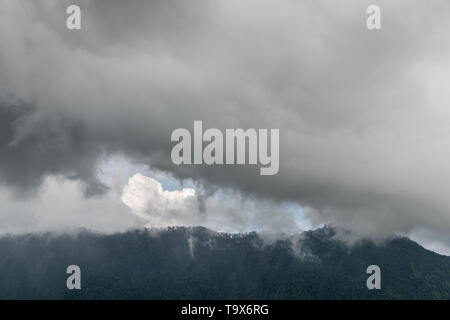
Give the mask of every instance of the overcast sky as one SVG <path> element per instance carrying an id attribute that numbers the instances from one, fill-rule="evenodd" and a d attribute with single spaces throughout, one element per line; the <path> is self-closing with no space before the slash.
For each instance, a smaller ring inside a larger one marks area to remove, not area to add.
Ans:
<path id="1" fill-rule="evenodd" d="M 450 95 L 450 2 L 445 0 L 423 1 L 250 0 L 60 1 L 0 1 L 0 230 L 4 232 L 32 231 L 37 229 L 83 226 L 109 231 L 127 227 L 203 223 L 210 227 L 221 226 L 226 230 L 267 229 L 283 231 L 330 223 L 364 235 L 378 237 L 394 234 L 412 234 L 448 249 L 450 226 Z M 276 176 L 260 176 L 256 166 L 174 166 L 170 160 L 171 132 L 177 128 L 193 129 L 193 120 L 202 120 L 205 128 L 280 128 L 280 170 Z M 82 30 L 66 30 L 66 6 L 78 3 L 82 11 Z M 382 30 L 370 31 L 366 28 L 366 9 L 371 3 L 381 6 Z M 123 159 L 128 163 L 125 170 L 119 173 Z"/>

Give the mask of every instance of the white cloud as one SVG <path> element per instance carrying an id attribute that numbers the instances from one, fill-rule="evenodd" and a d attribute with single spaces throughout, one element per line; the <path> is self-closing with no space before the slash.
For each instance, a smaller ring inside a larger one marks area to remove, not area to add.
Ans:
<path id="1" fill-rule="evenodd" d="M 159 181 L 141 174 L 136 174 L 128 180 L 128 184 L 123 188 L 122 200 L 137 216 L 147 221 L 147 227 L 188 226 L 203 226 L 217 231 L 228 232 L 239 232 L 258 231 L 281 232 L 291 233 L 303 230 L 305 226 L 302 220 L 297 207 L 285 204 L 281 204 L 249 198 L 244 198 L 237 192 L 221 190 L 212 195 L 206 196 L 199 194 L 192 188 L 185 188 L 173 191 L 164 190 L 162 185 Z"/>
<path id="2" fill-rule="evenodd" d="M 197 197 L 194 189 L 190 188 L 185 188 L 180 191 L 176 190 L 172 191 L 163 190 L 162 184 L 153 178 L 147 177 L 141 174 L 136 174 L 128 180 L 128 184 L 124 187 L 123 194 L 121 198 L 124 203 L 133 210 L 136 215 L 147 220 L 152 227 L 163 227 L 169 225 L 178 224 L 187 220 L 186 217 L 197 210 Z"/>

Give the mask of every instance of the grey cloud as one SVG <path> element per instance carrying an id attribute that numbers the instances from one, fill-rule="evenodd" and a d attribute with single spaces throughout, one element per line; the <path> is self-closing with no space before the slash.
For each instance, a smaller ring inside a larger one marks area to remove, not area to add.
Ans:
<path id="1" fill-rule="evenodd" d="M 0 235 L 48 231 L 70 231 L 82 228 L 103 232 L 119 232 L 142 226 L 143 222 L 139 219 L 121 202 L 116 194 L 117 190 L 110 190 L 101 197 L 84 198 L 76 182 L 62 179 L 58 176 L 44 179 L 41 186 L 37 192 L 38 196 L 18 199 L 2 186 L 0 190 L 0 204 L 1 208 L 0 221 Z"/>
<path id="2" fill-rule="evenodd" d="M 236 188 L 249 195 L 280 201 L 296 201 L 310 208 L 309 215 L 317 223 L 328 222 L 370 234 L 408 232 L 418 225 L 448 233 L 450 229 L 449 202 L 445 191 L 449 186 L 448 117 L 446 88 L 438 83 L 448 81 L 448 54 L 449 44 L 448 1 L 438 1 L 428 4 L 418 1 L 375 1 L 382 6 L 383 30 L 370 33 L 365 27 L 365 9 L 372 1 L 287 1 L 127 1 L 79 1 L 83 11 L 83 29 L 77 33 L 64 30 L 64 3 L 27 4 L 28 11 L 11 1 L 0 15 L 0 91 L 2 122 L 0 173 L 6 185 L 25 188 L 38 185 L 44 175 L 59 174 L 85 181 L 88 193 L 102 190 L 93 173 L 99 155 L 120 152 L 158 169 L 168 171 L 180 178 L 192 177 L 208 186 Z M 203 120 L 206 127 L 227 128 L 280 128 L 280 173 L 275 176 L 262 178 L 254 167 L 173 166 L 170 161 L 170 132 L 179 127 L 192 129 L 193 120 Z M 8 106 L 19 101 L 31 106 L 31 111 L 9 116 Z"/>
<path id="3" fill-rule="evenodd" d="M 45 118 L 37 123 L 32 123 L 28 120 L 33 119 L 34 109 L 26 106 L 11 106 L 9 107 L 0 107 L 0 120 L 2 131 L 0 135 L 1 139 L 0 176 L 3 183 L 7 185 L 19 196 L 32 194 L 41 184 L 46 175 L 54 174 L 63 175 L 70 179 L 79 179 L 85 182 L 84 189 L 86 195 L 93 195 L 105 192 L 107 188 L 101 184 L 96 177 L 96 164 L 101 148 L 93 141 L 85 138 L 82 124 L 72 122 L 62 118 L 54 124 L 50 124 Z"/>

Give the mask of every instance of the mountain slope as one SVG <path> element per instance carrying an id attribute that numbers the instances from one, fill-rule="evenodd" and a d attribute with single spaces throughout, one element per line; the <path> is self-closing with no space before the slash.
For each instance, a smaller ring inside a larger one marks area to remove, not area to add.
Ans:
<path id="1" fill-rule="evenodd" d="M 266 242 L 256 233 L 237 235 L 218 234 L 203 228 L 172 228 L 161 231 L 138 230 L 119 234 L 103 235 L 83 231 L 74 235 L 57 235 L 49 234 L 0 237 L 0 298 L 5 299 L 114 299 L 339 299 L 450 299 L 450 258 L 426 250 L 407 238 L 394 238 L 379 246 L 369 241 L 362 241 L 350 247 L 337 239 L 335 229 L 323 228 L 282 240 Z M 66 285 L 66 267 L 73 264 L 80 265 L 82 290 L 67 290 Z M 381 267 L 381 290 L 367 290 L 366 285 L 366 267 L 373 264 Z"/>

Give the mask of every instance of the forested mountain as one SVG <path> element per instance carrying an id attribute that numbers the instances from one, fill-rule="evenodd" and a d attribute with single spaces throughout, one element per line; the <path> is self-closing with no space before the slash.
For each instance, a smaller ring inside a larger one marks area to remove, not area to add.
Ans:
<path id="1" fill-rule="evenodd" d="M 203 228 L 180 228 L 155 231 L 138 230 L 115 234 L 105 235 L 82 231 L 72 234 L 35 234 L 0 237 L 0 298 L 5 299 L 229 299 L 426 299 L 450 299 L 450 257 L 442 256 L 427 250 L 407 238 L 393 238 L 381 244 L 375 244 L 365 239 L 349 246 L 338 238 L 335 230 L 327 227 L 274 241 L 269 241 L 256 233 L 244 234 L 219 234 Z M 66 268 L 70 265 L 78 265 L 81 269 L 81 290 L 68 290 L 66 286 Z M 381 290 L 368 290 L 366 286 L 367 267 L 374 264 L 381 267 Z"/>

